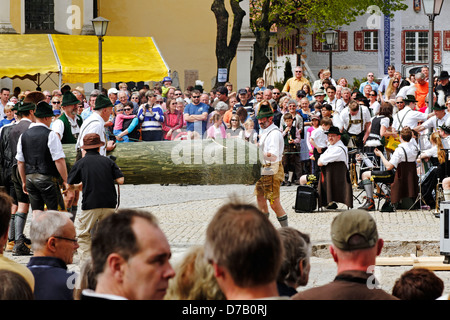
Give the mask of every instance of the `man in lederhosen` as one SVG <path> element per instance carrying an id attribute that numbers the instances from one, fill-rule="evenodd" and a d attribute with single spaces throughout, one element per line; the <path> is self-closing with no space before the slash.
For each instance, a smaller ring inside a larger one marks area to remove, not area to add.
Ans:
<path id="1" fill-rule="evenodd" d="M 66 211 L 63 198 L 60 189 L 60 180 L 62 179 L 64 190 L 68 190 L 67 178 L 68 174 L 62 145 L 56 133 L 49 128 L 52 121 L 53 113 L 51 106 L 44 102 L 39 102 L 36 107 L 35 117 L 37 122 L 32 124 L 20 137 L 17 146 L 17 152 L 16 157 L 24 193 L 28 193 L 33 213 L 37 211 L 43 211 L 46 205 L 48 210 Z"/>
<path id="2" fill-rule="evenodd" d="M 359 209 L 371 210 L 375 210 L 375 204 L 373 198 L 373 187 L 372 180 L 376 183 L 382 183 L 381 189 L 385 194 L 387 204 L 396 203 L 404 197 L 411 195 L 417 195 L 418 185 L 418 178 L 416 168 L 416 159 L 419 151 L 414 144 L 410 142 L 412 138 L 412 129 L 406 126 L 401 132 L 400 139 L 401 142 L 392 155 L 390 160 L 388 161 L 380 150 L 375 149 L 375 155 L 380 157 L 387 171 L 367 171 L 362 174 L 362 181 L 366 194 L 366 202 Z M 403 175 L 397 174 L 396 176 L 395 171 L 403 171 Z M 389 183 L 391 187 L 390 193 L 386 187 Z"/>
<path id="3" fill-rule="evenodd" d="M 369 109 L 365 105 L 364 107 L 364 102 L 360 101 L 360 102 L 354 100 L 350 102 L 348 107 L 343 110 L 340 115 L 341 119 L 344 124 L 343 128 L 348 132 L 351 138 L 348 147 L 351 148 L 357 148 L 362 150 L 365 142 L 369 135 L 370 131 L 371 118 Z"/>
<path id="4" fill-rule="evenodd" d="M 59 118 L 52 123 L 52 130 L 56 132 L 62 144 L 75 144 L 79 135 L 83 120 L 76 112 L 76 106 L 80 102 L 72 92 L 68 91 L 63 94 L 61 107 L 63 112 Z M 77 190 L 73 193 L 66 193 L 64 197 L 66 208 L 72 215 L 71 220 L 74 221 L 77 211 L 77 205 L 79 197 L 79 191 Z"/>
<path id="5" fill-rule="evenodd" d="M 261 129 L 263 129 L 260 139 L 260 147 L 262 168 L 261 171 L 261 177 L 256 183 L 254 192 L 257 198 L 257 203 L 260 210 L 268 216 L 269 210 L 267 203 L 269 201 L 270 206 L 274 211 L 281 226 L 288 227 L 288 216 L 281 204 L 280 199 L 280 186 L 285 177 L 282 163 L 282 159 L 284 148 L 284 141 L 283 136 L 280 130 L 273 122 L 274 113 L 269 101 L 262 100 L 256 118 L 257 118 Z"/>
<path id="6" fill-rule="evenodd" d="M 10 245 L 13 240 L 14 242 L 12 253 L 14 255 L 31 255 L 30 244 L 31 244 L 24 234 L 24 230 L 29 210 L 29 198 L 27 194 L 23 192 L 22 183 L 19 173 L 16 157 L 18 140 L 22 133 L 26 131 L 31 124 L 35 122 L 35 115 L 36 103 L 45 99 L 45 96 L 40 92 L 30 92 L 25 98 L 25 99 L 17 104 L 17 113 L 19 121 L 13 126 L 9 132 L 9 146 L 12 159 L 11 178 L 14 189 L 15 197 L 17 204 L 17 209 L 16 213 L 12 215 L 11 220 L 9 233 Z"/>

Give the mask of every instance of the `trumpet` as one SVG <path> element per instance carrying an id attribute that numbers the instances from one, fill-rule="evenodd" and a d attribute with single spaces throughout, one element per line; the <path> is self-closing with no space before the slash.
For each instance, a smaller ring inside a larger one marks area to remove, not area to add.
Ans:
<path id="1" fill-rule="evenodd" d="M 442 187 L 442 182 L 439 182 L 439 178 L 438 177 L 435 193 L 435 214 L 439 214 L 440 212 L 440 202 L 445 200 L 444 197 L 444 195 Z"/>
<path id="2" fill-rule="evenodd" d="M 358 187 L 358 181 L 356 169 L 356 164 L 352 162 L 350 165 L 350 177 L 353 187 Z"/>

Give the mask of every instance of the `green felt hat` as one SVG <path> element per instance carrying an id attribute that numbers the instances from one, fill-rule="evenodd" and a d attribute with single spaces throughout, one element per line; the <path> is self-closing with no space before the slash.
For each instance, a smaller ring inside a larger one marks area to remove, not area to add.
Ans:
<path id="1" fill-rule="evenodd" d="M 37 105 L 31 102 L 25 102 L 22 100 L 16 104 L 18 112 L 22 112 L 31 110 L 35 110 Z"/>
<path id="2" fill-rule="evenodd" d="M 267 118 L 265 117 L 270 117 L 274 116 L 274 113 L 272 107 L 268 104 L 264 104 L 260 105 L 257 116 L 256 118 L 258 119 Z"/>
<path id="3" fill-rule="evenodd" d="M 36 118 L 40 118 L 53 117 L 54 115 L 52 108 L 47 102 L 43 101 L 40 101 L 36 106 L 36 110 L 34 114 Z"/>
<path id="4" fill-rule="evenodd" d="M 62 99 L 62 103 L 61 106 L 76 105 L 80 102 L 72 92 L 68 91 L 66 92 L 65 92 Z"/>
<path id="5" fill-rule="evenodd" d="M 102 94 L 101 94 L 96 98 L 94 110 L 99 110 L 104 108 L 113 107 L 113 105 L 110 99 L 104 95 Z"/>

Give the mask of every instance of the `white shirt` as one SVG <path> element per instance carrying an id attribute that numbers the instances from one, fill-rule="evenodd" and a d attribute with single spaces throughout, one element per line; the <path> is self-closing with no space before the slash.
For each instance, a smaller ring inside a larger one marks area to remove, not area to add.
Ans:
<path id="1" fill-rule="evenodd" d="M 317 129 L 313 130 L 311 134 L 311 138 L 318 147 L 323 148 L 327 147 L 328 141 L 327 136 L 323 130 L 323 129 L 320 125 Z"/>
<path id="2" fill-rule="evenodd" d="M 319 158 L 322 164 L 326 165 L 332 162 L 337 162 L 341 161 L 345 162 L 345 163 L 348 169 L 348 160 L 347 147 L 343 144 L 341 140 L 340 140 L 333 145 L 329 145 L 327 149 Z M 313 132 L 316 131 L 315 129 Z"/>
<path id="3" fill-rule="evenodd" d="M 332 107 L 334 111 L 341 112 L 344 107 L 344 103 L 342 99 L 337 99 L 336 97 L 333 101 L 329 101 L 328 104 L 330 104 Z"/>
<path id="4" fill-rule="evenodd" d="M 374 103 L 369 106 L 372 111 L 372 115 L 375 116 L 377 115 L 380 109 L 380 103 L 377 101 L 374 102 Z"/>
<path id="5" fill-rule="evenodd" d="M 270 126 L 263 130 L 261 134 L 260 141 L 260 147 L 263 154 L 261 155 L 262 159 L 261 159 L 263 164 L 265 164 L 269 161 L 264 160 L 263 157 L 265 154 L 269 153 L 276 157 L 276 159 L 270 162 L 273 162 L 271 163 L 280 162 L 282 159 L 284 148 L 284 139 L 282 134 L 279 129 L 273 122 Z"/>
<path id="6" fill-rule="evenodd" d="M 355 134 L 359 134 L 363 131 L 365 130 L 366 123 L 370 123 L 371 121 L 371 117 L 370 112 L 367 107 L 361 105 L 358 111 L 358 112 L 355 116 L 351 116 L 352 121 L 353 120 L 361 120 L 362 117 L 363 122 L 361 127 L 361 123 L 356 123 L 352 124 L 349 129 L 350 114 L 350 110 L 348 106 L 342 111 L 340 115 L 344 125 L 344 129 L 348 130 L 349 133 L 355 135 Z M 361 117 L 361 112 L 362 112 L 362 116 Z"/>
<path id="7" fill-rule="evenodd" d="M 64 124 L 62 120 L 58 119 L 56 119 L 53 123 L 51 129 L 60 135 L 60 139 L 62 139 L 64 132 Z M 76 116 L 73 120 L 71 117 L 67 116 L 67 118 L 71 127 L 71 133 L 74 135 L 79 134 L 80 130 L 80 129 L 76 120 Z"/>
<path id="8" fill-rule="evenodd" d="M 443 125 L 444 124 L 450 124 L 450 119 L 448 114 L 446 113 L 442 119 L 439 119 L 435 116 L 433 116 L 427 120 L 422 124 L 425 128 L 430 129 L 430 128 L 435 129 L 436 129 Z"/>
<path id="9" fill-rule="evenodd" d="M 405 106 L 402 110 L 398 111 L 394 116 L 393 114 L 393 123 L 392 127 L 397 131 L 401 131 L 401 129 L 407 126 L 413 129 L 417 126 L 419 121 L 426 121 L 427 119 L 427 115 L 421 112 L 413 110 L 408 106 Z M 402 128 L 400 128 L 400 121 L 401 123 Z"/>
<path id="10" fill-rule="evenodd" d="M 396 148 L 389 161 L 396 169 L 400 162 L 415 162 L 419 151 L 412 141 L 408 142 L 406 142 L 400 143 L 398 147 Z M 407 159 L 405 157 L 405 153 L 403 149 L 406 151 Z"/>
<path id="11" fill-rule="evenodd" d="M 59 160 L 57 159 L 65 158 L 65 155 L 60 140 L 54 131 L 50 131 L 47 144 L 48 147 L 53 160 L 54 161 Z M 16 160 L 23 162 L 25 162 L 25 161 L 22 148 L 22 135 L 21 135 L 18 140 L 17 149 Z M 45 124 L 41 123 L 31 123 L 29 127 L 29 129 L 36 126 L 43 126 L 49 129 Z"/>
<path id="12" fill-rule="evenodd" d="M 80 133 L 76 144 L 76 148 L 83 146 L 83 138 L 86 134 L 91 133 L 96 133 L 100 136 L 100 140 L 106 144 L 100 148 L 100 154 L 106 157 L 106 145 L 107 139 L 105 130 L 104 126 L 105 122 L 101 116 L 97 113 L 93 111 L 92 115 L 87 118 L 83 123 L 80 129 Z"/>

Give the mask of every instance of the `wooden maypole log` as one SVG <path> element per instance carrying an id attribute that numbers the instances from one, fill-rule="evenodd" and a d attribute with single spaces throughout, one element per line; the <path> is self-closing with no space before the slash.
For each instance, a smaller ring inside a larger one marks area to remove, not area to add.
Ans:
<path id="1" fill-rule="evenodd" d="M 230 139 L 219 140 L 193 140 L 117 143 L 115 149 L 107 154 L 116 157 L 116 162 L 124 174 L 125 178 L 125 184 L 157 184 L 161 183 L 180 184 L 178 183 L 203 185 L 210 184 L 214 185 L 229 184 L 253 184 L 260 178 L 260 172 L 259 151 L 257 146 L 241 139 Z M 69 170 L 75 161 L 76 153 L 75 144 L 64 144 L 63 148 L 66 156 L 66 162 Z"/>

